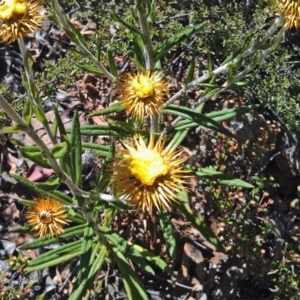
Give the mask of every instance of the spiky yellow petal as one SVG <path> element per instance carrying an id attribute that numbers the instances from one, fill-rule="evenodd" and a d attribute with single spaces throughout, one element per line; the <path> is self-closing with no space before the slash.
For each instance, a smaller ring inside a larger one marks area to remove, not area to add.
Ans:
<path id="1" fill-rule="evenodd" d="M 177 195 L 179 191 L 185 189 L 184 185 L 189 177 L 188 171 L 184 170 L 181 164 L 187 159 L 182 152 L 172 152 L 164 149 L 164 143 L 161 137 L 156 143 L 151 135 L 148 147 L 140 136 L 138 140 L 134 139 L 133 145 L 125 145 L 125 150 L 118 151 L 122 158 L 115 158 L 116 162 L 112 169 L 113 173 L 112 178 L 116 190 L 123 196 L 130 199 L 132 206 L 143 211 L 147 211 L 152 215 L 154 208 L 160 210 L 162 207 L 169 208 L 172 201 L 178 201 Z"/>
<path id="2" fill-rule="evenodd" d="M 147 116 L 152 116 L 158 113 L 161 107 L 165 101 L 167 96 L 167 83 L 163 79 L 163 73 L 156 71 L 152 72 L 148 70 L 149 71 L 143 71 L 136 74 L 132 74 L 128 73 L 121 77 L 117 84 L 117 91 L 121 94 L 122 102 L 123 106 L 125 107 L 128 114 L 132 114 L 136 118 L 140 120 L 144 119 Z"/>
<path id="3" fill-rule="evenodd" d="M 68 222 L 65 209 L 63 204 L 56 200 L 49 198 L 45 198 L 41 197 L 34 200 L 31 206 L 29 206 L 28 210 L 25 215 L 28 225 L 30 225 L 32 231 L 36 233 L 37 236 L 43 236 L 50 233 L 51 237 L 64 233 L 63 227 L 68 224 Z"/>
<path id="4" fill-rule="evenodd" d="M 276 11 L 280 13 L 284 13 L 284 21 L 285 25 L 288 29 L 293 28 L 300 29 L 300 1 L 298 0 L 274 0 L 274 4 Z"/>
<path id="5" fill-rule="evenodd" d="M 10 43 L 15 41 L 32 31 L 40 29 L 41 23 L 45 17 L 44 10 L 42 6 L 44 0 L 2 0 L 0 3 L 0 41 L 4 43 Z"/>

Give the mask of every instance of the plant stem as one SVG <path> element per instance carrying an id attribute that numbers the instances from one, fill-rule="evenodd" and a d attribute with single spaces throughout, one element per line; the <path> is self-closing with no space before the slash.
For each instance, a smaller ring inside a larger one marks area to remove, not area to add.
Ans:
<path id="1" fill-rule="evenodd" d="M 162 107 L 163 108 L 167 107 L 168 105 L 172 103 L 176 100 L 180 98 L 183 92 L 195 87 L 199 84 L 214 76 L 222 73 L 226 73 L 228 71 L 229 67 L 237 63 L 241 60 L 253 54 L 259 50 L 259 45 L 266 45 L 270 37 L 276 32 L 278 26 L 282 21 L 285 15 L 281 14 L 280 16 L 276 18 L 274 22 L 268 30 L 266 35 L 263 39 L 258 41 L 250 47 L 245 51 L 241 53 L 235 58 L 229 62 L 223 65 L 209 73 L 207 73 L 200 77 L 194 80 L 180 90 L 169 99 Z M 279 35 L 282 37 L 285 30 L 286 32 L 286 27 L 282 28 L 283 32 Z"/>
<path id="2" fill-rule="evenodd" d="M 147 17 L 147 12 L 144 3 L 138 3 L 141 1 L 136 0 L 135 3 L 136 1 L 137 12 L 141 29 L 141 30 L 143 34 L 144 52 L 144 56 L 146 65 L 146 69 L 153 71 L 155 67 L 154 51 L 151 36 L 148 22 Z M 152 116 L 150 119 L 150 129 L 152 132 L 156 132 L 158 128 L 158 120 L 157 116 Z"/>
<path id="3" fill-rule="evenodd" d="M 23 38 L 21 37 L 18 41 L 19 46 L 23 61 L 23 63 L 27 80 L 30 94 L 30 98 L 34 106 L 38 109 L 40 114 L 42 115 L 42 119 L 46 121 L 42 122 L 44 128 L 48 135 L 53 145 L 57 144 L 56 138 L 53 135 L 50 128 L 45 115 L 44 110 L 39 100 L 40 99 L 36 99 L 32 90 L 32 84 L 34 84 L 34 78 L 32 69 L 30 64 L 31 62 L 30 58 L 27 57 L 27 51 Z"/>
<path id="4" fill-rule="evenodd" d="M 57 17 L 61 25 L 71 40 L 88 58 L 97 66 L 108 79 L 112 81 L 112 82 L 116 80 L 116 78 L 106 69 L 102 63 L 97 60 L 97 59 L 91 52 L 81 41 L 74 33 L 73 30 L 69 24 L 68 20 L 63 13 L 62 9 L 57 0 L 52 0 L 51 2 L 52 8 L 56 13 L 56 17 Z"/>

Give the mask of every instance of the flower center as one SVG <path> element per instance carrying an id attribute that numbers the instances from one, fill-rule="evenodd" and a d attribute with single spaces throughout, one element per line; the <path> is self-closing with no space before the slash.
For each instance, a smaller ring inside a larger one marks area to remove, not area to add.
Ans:
<path id="1" fill-rule="evenodd" d="M 168 170 L 168 166 L 165 163 L 162 156 L 158 153 L 152 150 L 146 149 L 142 151 L 137 151 L 132 155 L 132 159 L 130 163 L 130 170 L 132 175 L 136 178 L 144 185 L 150 186 L 154 184 L 155 180 L 159 177 L 167 174 Z"/>
<path id="2" fill-rule="evenodd" d="M 53 222 L 53 215 L 50 211 L 46 210 L 43 210 L 39 213 L 40 221 L 45 224 L 49 224 Z"/>
<path id="3" fill-rule="evenodd" d="M 0 19 L 1 19 L 7 22 L 8 21 L 14 22 L 23 18 L 26 14 L 28 10 L 28 5 L 26 1 L 20 0 L 5 0 L 1 2 L 0 3 Z"/>
<path id="4" fill-rule="evenodd" d="M 154 86 L 152 80 L 148 77 L 142 75 L 135 78 L 135 80 L 133 82 L 133 86 L 136 96 L 140 98 L 146 98 L 154 95 Z"/>

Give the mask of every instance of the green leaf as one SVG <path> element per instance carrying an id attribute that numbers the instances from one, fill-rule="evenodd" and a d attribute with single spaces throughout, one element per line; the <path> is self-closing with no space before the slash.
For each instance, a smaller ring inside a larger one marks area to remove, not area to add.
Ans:
<path id="1" fill-rule="evenodd" d="M 45 236 L 35 239 L 31 242 L 24 244 L 19 247 L 22 250 L 35 249 L 47 246 L 52 244 L 58 241 L 65 241 L 65 239 L 78 235 L 83 233 L 85 228 L 86 228 L 86 222 L 85 224 L 81 224 L 70 228 L 66 228 L 62 234 L 57 237 L 53 237 L 49 238 L 48 236 Z"/>
<path id="2" fill-rule="evenodd" d="M 132 60 L 135 64 L 138 70 L 142 70 L 146 69 L 146 65 L 145 60 L 143 53 L 144 46 L 143 41 L 141 37 L 137 35 L 135 35 L 133 40 L 132 43 L 134 56 L 133 56 Z"/>
<path id="3" fill-rule="evenodd" d="M 32 104 L 29 97 L 27 97 L 24 104 L 23 113 L 23 117 L 24 121 L 28 124 L 31 124 L 32 112 Z"/>
<path id="4" fill-rule="evenodd" d="M 110 71 L 113 75 L 117 78 L 119 74 L 118 73 L 117 68 L 115 63 L 113 54 L 110 45 L 107 50 L 108 56 L 108 60 Z"/>
<path id="5" fill-rule="evenodd" d="M 69 242 L 57 248 L 55 248 L 40 255 L 34 259 L 30 261 L 29 261 L 28 265 L 29 267 L 38 266 L 49 262 L 52 260 L 58 259 L 60 256 L 76 251 L 80 250 L 81 244 L 82 244 L 82 240 L 75 240 L 77 241 Z"/>
<path id="6" fill-rule="evenodd" d="M 50 176 L 46 181 L 42 182 L 36 182 L 35 185 L 39 188 L 46 191 L 51 191 L 55 190 L 59 187 L 61 183 L 61 179 L 59 177 L 55 176 Z"/>
<path id="7" fill-rule="evenodd" d="M 148 297 L 141 281 L 137 275 L 132 269 L 129 263 L 124 256 L 118 249 L 118 248 L 113 246 L 109 248 L 111 248 L 111 252 L 114 256 L 116 262 L 122 275 L 124 283 L 128 298 L 128 300 L 134 300 L 141 299 L 146 300 L 150 299 Z"/>
<path id="8" fill-rule="evenodd" d="M 213 119 L 217 122 L 221 122 L 227 120 L 229 120 L 236 117 L 244 114 L 250 111 L 259 107 L 259 105 L 248 105 L 250 106 L 239 107 L 237 108 L 225 109 L 218 111 L 213 112 L 206 114 L 206 116 Z"/>
<path id="9" fill-rule="evenodd" d="M 36 146 L 20 146 L 19 148 L 19 152 L 22 157 L 30 159 L 32 161 L 38 165 L 43 167 L 46 168 L 51 169 L 51 167 L 47 160 L 45 160 L 44 153 Z"/>
<path id="10" fill-rule="evenodd" d="M 120 112 L 125 110 L 125 107 L 123 106 L 121 100 L 110 105 L 102 110 L 95 112 L 92 113 L 87 116 L 90 117 L 102 115 L 105 115 L 113 113 Z"/>
<path id="11" fill-rule="evenodd" d="M 82 142 L 82 148 L 84 149 L 97 150 L 110 152 L 111 150 L 110 146 L 98 144 L 85 142 Z"/>
<path id="12" fill-rule="evenodd" d="M 71 144 L 66 141 L 59 143 L 54 145 L 52 149 L 51 150 L 52 154 L 54 158 L 63 158 L 70 154 L 71 150 Z"/>
<path id="13" fill-rule="evenodd" d="M 110 151 L 108 155 L 107 154 L 107 158 L 106 162 L 102 165 L 102 171 L 100 176 L 96 187 L 95 190 L 98 194 L 104 192 L 109 185 L 111 180 L 112 171 L 111 171 L 110 167 L 112 163 L 107 161 L 109 159 L 112 157 L 112 153 Z"/>
<path id="14" fill-rule="evenodd" d="M 208 94 L 204 95 L 208 98 L 211 98 L 219 93 L 223 88 L 221 87 L 216 87 L 218 88 L 213 89 L 206 93 Z"/>
<path id="15" fill-rule="evenodd" d="M 219 87 L 217 85 L 209 83 L 200 83 L 197 85 L 212 89 L 216 89 L 214 88 Z"/>
<path id="16" fill-rule="evenodd" d="M 194 112 L 194 110 L 182 107 L 180 107 L 173 105 L 171 105 L 162 111 L 167 112 L 169 112 L 182 117 L 189 120 L 193 121 L 193 122 L 221 133 L 234 138 L 234 135 L 229 131 L 221 125 L 211 118 L 208 117 L 202 114 Z M 178 126 L 174 128 L 178 129 Z"/>
<path id="17" fill-rule="evenodd" d="M 176 241 L 173 230 L 173 227 L 170 221 L 170 217 L 166 210 L 164 210 L 166 209 L 162 210 L 159 216 L 159 220 L 163 235 L 165 240 L 168 247 L 168 251 L 172 259 L 175 260 L 176 250 Z"/>
<path id="18" fill-rule="evenodd" d="M 34 105 L 33 108 L 35 112 L 36 118 L 36 119 L 44 125 L 47 124 L 48 121 L 46 119 L 44 114 L 38 106 Z"/>
<path id="19" fill-rule="evenodd" d="M 234 60 L 238 55 L 242 53 L 242 49 L 238 49 L 238 50 L 231 54 L 222 62 L 221 66 L 225 65 L 230 62 Z"/>
<path id="20" fill-rule="evenodd" d="M 64 28 L 65 31 L 72 41 L 76 44 L 77 44 L 77 41 L 80 41 L 84 47 L 88 49 L 88 46 L 84 37 L 78 29 L 65 17 L 64 16 L 66 23 L 67 21 L 69 26 L 71 30 L 70 32 L 67 28 Z"/>
<path id="21" fill-rule="evenodd" d="M 73 172 L 71 157 L 68 155 L 63 158 L 59 159 L 59 162 L 62 169 L 72 178 L 76 177 L 75 176 Z M 58 111 L 56 106 L 53 107 L 54 110 L 55 118 L 57 122 L 58 127 L 60 134 L 61 141 L 68 141 L 66 130 L 63 123 L 61 119 Z"/>
<path id="22" fill-rule="evenodd" d="M 26 187 L 28 188 L 34 192 L 39 196 L 48 197 L 56 200 L 62 202 L 60 203 L 68 204 L 72 204 L 73 202 L 72 198 L 71 198 L 65 194 L 62 193 L 58 191 L 49 192 L 45 191 L 42 189 L 38 188 L 34 182 L 29 181 L 23 177 L 19 175 L 15 174 L 10 174 L 11 176 Z"/>
<path id="23" fill-rule="evenodd" d="M 115 13 L 112 13 L 111 15 L 112 19 L 113 19 L 118 22 L 122 24 L 129 29 L 131 33 L 136 34 L 142 37 L 143 37 L 143 35 L 141 31 L 139 31 L 139 29 L 132 24 L 125 21 Z"/>
<path id="24" fill-rule="evenodd" d="M 240 179 L 237 179 L 231 176 L 215 170 L 212 168 L 199 168 L 195 171 L 196 175 L 209 180 L 211 181 L 215 181 L 221 184 L 226 185 L 239 187 L 248 188 L 253 188 L 253 185 L 250 184 Z"/>
<path id="25" fill-rule="evenodd" d="M 92 262 L 91 258 L 93 241 L 94 234 L 94 230 L 90 224 L 88 224 L 84 231 L 84 236 L 82 241 L 81 239 L 81 252 L 80 261 L 79 272 L 77 276 L 77 283 L 80 284 L 82 280 L 86 278 L 87 277 L 89 272 L 90 266 Z"/>
<path id="26" fill-rule="evenodd" d="M 128 132 L 128 131 L 116 126 L 98 125 L 84 125 L 80 127 L 81 136 L 82 135 L 95 136 L 102 135 L 109 136 L 120 137 L 125 138 L 123 137 L 131 135 L 134 133 L 132 132 Z"/>
<path id="27" fill-rule="evenodd" d="M 187 193 L 184 191 L 180 193 L 179 197 L 181 201 L 179 202 L 181 203 L 173 202 L 174 206 L 178 209 L 184 214 L 188 221 L 190 221 L 195 228 L 200 231 L 204 238 L 208 240 L 213 246 L 215 246 L 218 251 L 225 252 L 225 251 L 222 244 L 217 238 L 212 231 L 205 222 L 195 215 L 189 206 L 189 199 Z"/>
<path id="28" fill-rule="evenodd" d="M 96 75 L 103 76 L 103 73 L 99 68 L 91 66 L 79 64 L 77 64 L 75 65 L 85 71 L 96 74 Z"/>
<path id="29" fill-rule="evenodd" d="M 226 88 L 226 90 L 229 90 L 240 89 L 247 86 L 250 83 L 246 82 L 235 82 L 237 83 L 229 84 Z"/>
<path id="30" fill-rule="evenodd" d="M 5 127 L 1 129 L 0 130 L 0 134 L 5 134 L 16 133 L 21 131 L 25 131 L 26 133 L 27 129 L 27 126 L 21 125 L 16 125 L 9 127 Z"/>
<path id="31" fill-rule="evenodd" d="M 36 271 L 43 270 L 52 266 L 55 266 L 64 262 L 71 260 L 71 259 L 80 255 L 80 243 L 77 244 L 76 247 L 72 245 L 74 243 L 70 243 L 65 245 L 66 246 L 70 246 L 66 249 L 60 249 L 65 246 L 62 246 L 56 249 L 56 253 L 54 255 L 53 253 L 49 254 L 52 250 L 46 253 L 46 257 L 42 257 L 44 258 L 44 262 L 40 261 L 40 264 L 31 266 L 35 260 L 30 261 L 28 265 L 24 270 L 29 273 L 32 272 Z"/>
<path id="32" fill-rule="evenodd" d="M 207 68 L 209 76 L 211 74 L 212 74 L 213 69 L 211 57 L 211 54 L 209 50 L 205 51 L 207 52 Z"/>
<path id="33" fill-rule="evenodd" d="M 91 267 L 90 270 L 89 274 L 88 274 L 85 279 L 84 277 L 78 287 L 76 287 L 71 295 L 70 294 L 69 300 L 81 300 L 86 298 L 83 298 L 83 295 L 89 296 L 89 294 L 85 291 L 93 286 L 95 275 L 99 272 L 107 254 L 107 250 L 106 247 L 102 246 L 100 248 L 101 250 L 99 251 L 99 244 L 97 243 L 94 247 L 91 261 L 93 261 L 94 259 L 94 253 L 98 255 L 97 256 Z"/>
<path id="34" fill-rule="evenodd" d="M 196 52 L 194 49 L 193 54 L 190 64 L 187 75 L 186 81 L 185 85 L 186 83 L 186 85 L 193 81 L 194 76 L 195 64 Z"/>
<path id="35" fill-rule="evenodd" d="M 30 50 L 29 52 L 29 48 L 28 50 L 27 48 L 25 53 L 24 60 L 23 60 L 25 71 L 26 69 L 28 73 L 30 73 L 32 69 L 33 64 L 33 60 Z M 28 83 L 30 84 L 29 81 Z"/>
<path id="36" fill-rule="evenodd" d="M 258 105 L 251 105 L 249 106 L 241 107 L 237 108 L 227 109 L 222 110 L 213 112 L 206 114 L 206 116 L 212 119 L 217 122 L 221 122 L 223 121 L 230 120 L 238 116 L 246 113 L 258 107 Z M 189 120 L 182 120 L 175 125 L 176 130 L 182 130 L 184 129 L 193 127 L 198 126 L 198 123 L 194 122 L 192 122 Z"/>
<path id="37" fill-rule="evenodd" d="M 174 272 L 168 265 L 164 260 L 157 256 L 153 253 L 146 249 L 136 244 L 133 244 L 132 247 L 136 250 L 147 260 L 151 263 L 159 268 L 163 271 L 168 273 L 168 274 L 172 276 L 176 276 Z"/>
<path id="38" fill-rule="evenodd" d="M 177 45 L 185 39 L 189 38 L 192 34 L 200 30 L 207 22 L 203 22 L 203 23 L 197 25 L 191 28 L 187 29 L 176 35 L 170 38 L 168 38 L 160 42 L 158 42 L 154 48 L 155 56 L 155 61 L 157 61 L 161 59 L 164 55 L 176 45 Z"/>
<path id="39" fill-rule="evenodd" d="M 72 127 L 71 134 L 71 145 L 72 149 L 70 154 L 71 156 L 72 168 L 74 173 L 74 177 L 73 179 L 79 188 L 81 188 L 82 184 L 82 147 L 81 142 L 80 125 L 78 113 L 78 111 L 76 110 L 73 117 Z"/>
<path id="40" fill-rule="evenodd" d="M 119 249 L 122 253 L 133 261 L 142 269 L 152 274 L 154 274 L 154 270 L 149 266 L 141 254 L 137 251 L 125 240 L 118 234 L 107 227 L 105 226 L 100 226 L 99 228 L 100 230 L 111 243 Z"/>

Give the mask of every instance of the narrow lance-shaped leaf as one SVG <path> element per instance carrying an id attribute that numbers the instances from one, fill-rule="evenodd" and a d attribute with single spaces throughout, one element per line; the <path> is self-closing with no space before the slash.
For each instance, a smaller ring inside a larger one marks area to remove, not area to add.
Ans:
<path id="1" fill-rule="evenodd" d="M 125 109 L 125 108 L 120 100 L 99 111 L 94 112 L 88 115 L 88 117 L 98 116 L 101 115 L 105 115 L 122 111 L 126 110 Z"/>
<path id="2" fill-rule="evenodd" d="M 172 259 L 175 260 L 176 248 L 176 240 L 174 235 L 173 228 L 172 224 L 171 224 L 169 215 L 165 209 L 160 213 L 159 220 L 160 224 L 164 238 L 167 244 L 169 254 Z"/>
<path id="3" fill-rule="evenodd" d="M 58 191 L 51 192 L 51 193 L 37 187 L 33 182 L 29 181 L 23 177 L 19 175 L 15 174 L 11 174 L 11 176 L 19 182 L 23 184 L 23 185 L 31 190 L 36 193 L 36 195 L 47 197 L 54 199 L 66 204 L 71 204 L 73 203 L 72 198 L 71 198 L 65 194 L 61 193 L 57 193 Z"/>
<path id="4" fill-rule="evenodd" d="M 73 251 L 77 251 L 80 249 L 82 242 L 81 240 L 77 240 L 65 244 L 61 246 L 41 254 L 37 257 L 30 261 L 29 260 L 28 266 L 31 267 L 36 266 L 47 263 L 52 260 L 56 259 L 63 255 L 70 253 Z"/>
<path id="5" fill-rule="evenodd" d="M 103 74 L 103 73 L 99 68 L 92 66 L 85 65 L 79 64 L 77 64 L 75 65 L 85 71 L 93 73 L 97 75 L 102 76 Z"/>
<path id="6" fill-rule="evenodd" d="M 74 173 L 74 177 L 73 179 L 79 188 L 81 188 L 82 182 L 82 147 L 81 140 L 80 127 L 78 111 L 76 110 L 74 114 L 73 119 L 71 133 L 71 145 L 72 149 L 70 154 L 71 156 L 72 168 Z"/>
<path id="7" fill-rule="evenodd" d="M 64 158 L 69 155 L 70 155 L 71 149 L 71 145 L 67 138 L 66 140 L 60 143 L 56 144 L 55 144 L 51 150 L 52 154 L 54 158 Z"/>
<path id="8" fill-rule="evenodd" d="M 35 239 L 31 242 L 21 245 L 20 248 L 22 250 L 35 249 L 45 247 L 54 243 L 58 241 L 65 241 L 65 239 L 81 234 L 83 234 L 84 230 L 86 227 L 86 223 L 82 224 L 68 228 L 66 228 L 62 234 L 56 237 L 48 238 L 45 237 L 45 236 Z"/>
<path id="9" fill-rule="evenodd" d="M 195 65 L 196 51 L 193 51 L 193 54 L 190 64 L 187 75 L 186 81 L 186 85 L 190 83 L 193 79 L 194 75 Z"/>
<path id="10" fill-rule="evenodd" d="M 235 178 L 231 176 L 215 170 L 211 168 L 198 168 L 195 173 L 199 176 L 203 178 L 206 178 L 212 181 L 215 181 L 221 184 L 232 186 L 247 188 L 253 188 L 253 185 L 250 184 L 240 179 Z"/>
<path id="11" fill-rule="evenodd" d="M 62 168 L 71 178 L 73 178 L 75 177 L 73 169 L 70 155 L 68 155 L 65 157 L 60 159 L 59 161 Z M 58 127 L 60 134 L 61 140 L 65 139 L 64 138 L 64 136 L 67 137 L 66 129 L 65 128 L 58 111 L 56 106 L 53 107 L 53 108 Z"/>
<path id="12" fill-rule="evenodd" d="M 115 63 L 114 58 L 112 51 L 110 47 L 109 46 L 107 50 L 108 56 L 108 60 L 110 71 L 116 78 L 118 77 L 118 73 L 117 68 Z"/>
<path id="13" fill-rule="evenodd" d="M 170 38 L 164 40 L 156 44 L 154 48 L 155 56 L 155 60 L 158 61 L 160 59 L 170 50 L 176 45 L 177 45 L 182 41 L 185 39 L 189 38 L 192 34 L 200 30 L 207 22 L 204 22 L 200 24 L 193 27 L 189 29 L 187 29 L 180 33 Z"/>
<path id="14" fill-rule="evenodd" d="M 43 182 L 38 182 L 34 184 L 37 186 L 37 187 L 46 191 L 51 191 L 55 190 L 60 186 L 61 182 L 61 178 L 60 178 L 56 176 L 52 176 L 47 179 L 47 180 Z"/>
<path id="15" fill-rule="evenodd" d="M 207 224 L 194 214 L 190 207 L 189 206 L 189 199 L 187 193 L 184 191 L 179 195 L 181 200 L 180 203 L 174 202 L 173 205 L 184 214 L 186 218 L 190 221 L 195 228 L 200 231 L 203 236 L 214 246 L 215 246 L 217 250 L 224 252 L 226 252 L 225 251 L 222 244 L 214 234 Z"/>
<path id="16" fill-rule="evenodd" d="M 154 271 L 145 260 L 139 252 L 134 249 L 131 245 L 118 234 L 109 229 L 108 227 L 104 226 L 100 226 L 99 228 L 100 230 L 109 241 L 121 251 L 125 255 L 133 261 L 142 269 L 150 273 L 154 274 Z"/>
<path id="17" fill-rule="evenodd" d="M 139 31 L 139 29 L 132 24 L 125 21 L 115 13 L 112 13 L 111 16 L 114 20 L 120 23 L 129 29 L 131 33 L 136 34 L 142 37 L 143 37 L 143 35 L 141 31 Z"/>
<path id="18" fill-rule="evenodd" d="M 131 135 L 136 132 L 130 132 L 127 130 L 126 129 L 115 126 L 99 125 L 84 125 L 80 127 L 80 131 L 82 135 L 96 136 L 101 135 L 109 136 L 122 137 L 126 136 Z"/>
<path id="19" fill-rule="evenodd" d="M 174 272 L 169 266 L 165 260 L 155 255 L 155 254 L 148 250 L 138 245 L 134 244 L 131 246 L 143 255 L 142 256 L 151 263 L 159 268 L 163 271 L 168 273 L 168 274 L 172 276 L 176 276 Z"/>
<path id="20" fill-rule="evenodd" d="M 13 125 L 15 126 L 5 127 L 1 129 L 0 130 L 0 134 L 15 133 L 22 131 L 26 131 L 27 130 L 27 126 L 19 125 Z"/>
<path id="21" fill-rule="evenodd" d="M 31 124 L 32 112 L 33 114 L 32 108 L 32 104 L 29 97 L 27 97 L 25 101 L 23 111 L 23 115 L 22 113 L 23 118 L 27 124 Z"/>
<path id="22" fill-rule="evenodd" d="M 81 250 L 80 263 L 79 272 L 77 276 L 77 284 L 81 284 L 79 283 L 86 278 L 89 272 L 89 268 L 91 263 L 90 259 L 91 257 L 93 241 L 94 231 L 92 227 L 88 225 L 85 229 L 83 239 L 81 242 Z"/>
<path id="23" fill-rule="evenodd" d="M 97 244 L 93 246 L 93 252 L 91 261 L 93 261 L 93 263 L 89 270 L 89 274 L 84 278 L 82 280 L 80 284 L 76 287 L 71 295 L 70 294 L 69 300 L 75 300 L 90 299 L 88 298 L 83 298 L 84 294 L 85 296 L 89 295 L 86 291 L 91 289 L 93 286 L 95 278 L 95 276 L 99 271 L 100 270 L 105 258 L 107 253 L 107 249 L 105 246 L 99 247 L 100 242 L 99 244 L 98 242 Z M 97 256 L 95 260 L 94 259 L 94 253 L 98 255 Z M 100 247 L 100 252 L 99 250 Z"/>
<path id="24" fill-rule="evenodd" d="M 258 107 L 258 105 L 251 105 L 249 106 L 241 107 L 229 109 L 219 110 L 221 111 L 216 111 L 206 114 L 207 117 L 211 118 L 217 122 L 221 122 L 223 121 L 230 120 L 238 116 L 248 112 Z M 182 120 L 175 125 L 176 130 L 182 130 L 184 129 L 193 127 L 198 126 L 198 124 L 189 120 Z"/>
<path id="25" fill-rule="evenodd" d="M 84 37 L 78 29 L 65 17 L 64 17 L 66 22 L 67 22 L 69 27 L 71 30 L 71 31 L 67 29 L 69 28 L 64 28 L 65 31 L 72 41 L 76 44 L 77 39 L 79 41 L 80 41 L 85 48 L 88 48 L 86 41 Z"/>
<path id="26" fill-rule="evenodd" d="M 129 300 L 135 300 L 140 299 L 147 300 L 149 299 L 141 281 L 137 275 L 137 273 L 133 271 L 129 263 L 124 256 L 117 247 L 113 246 L 111 246 L 111 252 L 114 256 L 116 262 L 121 272 L 123 279 L 123 280 L 127 294 Z"/>
<path id="27" fill-rule="evenodd" d="M 70 260 L 75 257 L 79 256 L 80 252 L 80 250 L 73 250 L 73 251 L 67 254 L 61 256 L 56 259 L 50 261 L 40 265 L 31 267 L 29 266 L 24 269 L 28 273 L 36 271 L 43 270 L 50 267 L 55 266 Z"/>
<path id="28" fill-rule="evenodd" d="M 202 114 L 198 113 L 195 112 L 191 109 L 180 107 L 173 105 L 171 105 L 164 109 L 164 112 L 169 112 L 174 114 L 185 118 L 205 127 L 209 128 L 226 135 L 234 138 L 234 135 L 229 131 L 221 125 L 212 119 Z"/>
<path id="29" fill-rule="evenodd" d="M 45 157 L 43 152 L 36 146 L 20 146 L 19 149 L 20 155 L 25 158 L 27 158 L 31 160 L 36 163 L 36 164 L 45 168 L 51 168 L 51 167 L 47 160 L 45 160 Z"/>

